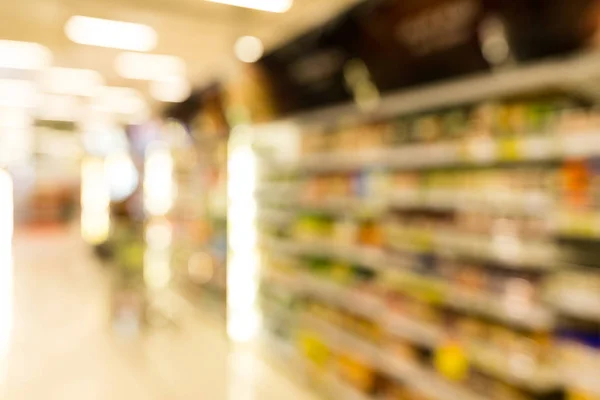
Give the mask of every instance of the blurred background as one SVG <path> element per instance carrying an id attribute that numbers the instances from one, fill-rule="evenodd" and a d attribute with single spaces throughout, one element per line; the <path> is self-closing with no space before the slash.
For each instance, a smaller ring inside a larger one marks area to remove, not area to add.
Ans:
<path id="1" fill-rule="evenodd" d="M 55 399 L 362 400 L 600 400 L 600 22 L 600 0 L 243 0 L 24 0 L 0 3 L 0 399 Z"/>

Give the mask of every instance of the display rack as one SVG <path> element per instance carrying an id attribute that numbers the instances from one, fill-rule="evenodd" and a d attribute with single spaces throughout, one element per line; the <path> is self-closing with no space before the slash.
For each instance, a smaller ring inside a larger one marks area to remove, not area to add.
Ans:
<path id="1" fill-rule="evenodd" d="M 300 130 L 298 157 L 276 162 L 264 156 L 256 196 L 258 203 L 257 223 L 262 257 L 260 302 L 269 345 L 276 350 L 275 341 L 283 343 L 315 385 L 335 399 L 513 399 L 600 398 L 600 385 L 592 377 L 599 364 L 600 322 L 599 271 L 593 243 L 600 238 L 595 189 L 594 157 L 600 156 L 600 123 L 589 96 L 581 102 L 582 85 L 599 77 L 600 56 L 592 53 L 429 86 L 384 97 L 377 110 L 364 114 L 351 104 L 288 119 L 286 123 Z M 255 127 L 257 138 L 265 127 Z"/>

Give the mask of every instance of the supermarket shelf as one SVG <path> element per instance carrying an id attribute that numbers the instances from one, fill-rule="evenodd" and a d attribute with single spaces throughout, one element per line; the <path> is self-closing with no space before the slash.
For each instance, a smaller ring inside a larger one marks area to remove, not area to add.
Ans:
<path id="1" fill-rule="evenodd" d="M 550 296 L 548 300 L 559 313 L 585 320 L 594 321 L 600 323 L 600 295 L 597 293 L 587 293 L 581 291 L 570 289 L 566 289 L 564 290 L 556 291 Z"/>
<path id="2" fill-rule="evenodd" d="M 305 155 L 297 163 L 286 165 L 287 169 L 316 173 L 334 171 L 347 171 L 377 169 L 416 170 L 460 166 L 485 166 L 489 165 L 567 159 L 600 155 L 600 132 L 583 132 L 564 135 L 545 134 L 502 139 L 481 137 L 435 143 L 426 143 L 412 144 L 390 149 L 375 149 L 358 152 L 337 152 Z"/>
<path id="3" fill-rule="evenodd" d="M 473 364 L 493 375 L 503 380 L 537 392 L 551 391 L 559 386 L 558 379 L 555 369 L 539 368 L 529 363 L 508 362 L 505 354 L 480 346 L 475 347 L 471 346 L 469 350 L 469 356 Z M 456 294 L 446 301 L 450 303 L 471 311 L 493 316 L 513 324 L 528 328 L 546 328 L 551 321 L 545 310 L 539 309 L 530 309 L 520 315 L 516 315 L 501 306 L 492 299 L 480 297 L 476 299 L 472 296 L 460 296 Z M 404 338 L 412 342 L 430 347 L 436 347 L 441 341 L 443 334 L 440 330 L 433 326 L 395 314 L 379 312 L 378 322 L 388 332 Z M 378 358 L 376 346 L 343 331 L 326 321 L 305 314 L 301 320 L 307 325 L 317 329 L 332 340 L 339 349 L 353 349 L 359 352 L 363 358 L 372 362 Z M 340 296 L 335 303 L 351 300 L 346 296 Z M 361 304 L 356 299 L 352 304 Z M 489 304 L 495 304 L 495 308 Z"/>
<path id="4" fill-rule="evenodd" d="M 375 400 L 372 396 L 362 393 L 356 389 L 346 384 L 332 374 L 325 374 L 325 382 L 328 390 L 327 391 L 332 399 L 357 400 Z"/>
<path id="5" fill-rule="evenodd" d="M 295 323 L 298 318 L 295 312 L 286 308 L 286 307 L 273 301 L 262 299 L 260 306 L 264 316 L 271 320 L 284 321 L 290 324 Z"/>
<path id="6" fill-rule="evenodd" d="M 411 283 L 423 284 L 432 287 L 437 287 L 445 304 L 454 308 L 487 316 L 512 325 L 529 329 L 550 329 L 554 324 L 554 316 L 547 308 L 503 301 L 492 295 L 479 295 L 471 294 L 442 280 L 424 276 L 405 270 L 399 264 L 398 268 L 391 268 L 386 270 L 386 275 L 389 280 L 402 284 Z M 376 316 L 383 312 L 383 305 L 379 298 L 369 297 L 364 293 L 306 274 L 298 274 L 291 278 L 284 278 L 292 281 L 294 286 L 307 293 L 343 307 L 352 307 L 351 311 L 358 312 L 367 316 Z"/>
<path id="7" fill-rule="evenodd" d="M 483 400 L 483 399 L 449 382 L 444 381 L 432 371 L 428 371 L 422 368 L 404 361 L 398 357 L 385 352 L 372 344 L 347 333 L 327 322 L 313 317 L 310 326 L 320 326 L 320 330 L 327 338 L 329 343 L 332 347 L 342 351 L 350 351 L 354 354 L 358 354 L 366 361 L 370 363 L 383 372 L 409 386 L 434 400 Z M 357 397 L 335 397 L 341 399 L 354 399 Z"/>
<path id="8" fill-rule="evenodd" d="M 387 272 L 387 279 L 396 286 L 423 287 L 437 288 L 440 301 L 450 307 L 467 312 L 489 317 L 507 324 L 527 329 L 541 330 L 553 328 L 555 322 L 553 313 L 547 308 L 533 305 L 529 306 L 516 302 L 512 303 L 498 299 L 495 295 L 467 293 L 464 289 L 450 284 L 443 280 L 421 275 L 410 271 L 395 270 Z"/>
<path id="9" fill-rule="evenodd" d="M 596 212 L 579 211 L 559 210 L 557 214 L 557 232 L 561 237 L 579 239 L 597 240 L 600 239 L 600 213 Z"/>
<path id="10" fill-rule="evenodd" d="M 349 400 L 375 400 L 370 396 L 362 393 L 338 379 L 333 373 L 318 369 L 307 360 L 300 355 L 294 346 L 281 339 L 275 338 L 271 335 L 265 334 L 261 337 L 263 351 L 269 358 L 275 362 L 278 368 L 289 372 L 292 378 L 301 380 L 310 385 L 314 386 L 316 392 L 323 395 L 327 398 Z M 319 377 L 319 382 L 311 381 L 311 377 Z"/>
<path id="11" fill-rule="evenodd" d="M 600 397 L 600 381 L 598 377 L 596 368 L 588 369 L 585 366 L 578 365 L 574 366 L 566 366 L 561 369 L 562 376 L 562 380 L 565 387 L 574 388 L 588 393 L 591 395 Z"/>
<path id="12" fill-rule="evenodd" d="M 376 345 L 347 332 L 325 320 L 303 313 L 299 320 L 301 325 L 309 327 L 316 330 L 326 337 L 331 346 L 341 351 L 351 351 L 367 362 L 379 365 L 382 370 L 436 399 L 444 400 L 469 398 L 469 394 L 464 393 L 456 387 L 448 388 L 448 383 L 443 381 L 432 372 L 426 372 L 414 366 L 407 364 L 396 358 L 390 359 Z M 548 368 L 542 368 L 529 363 L 510 362 L 504 353 L 481 346 L 469 346 L 468 351 L 470 362 L 474 365 L 506 382 L 537 392 L 549 392 L 559 387 L 559 378 L 556 370 Z M 403 337 L 412 342 L 435 348 L 441 341 L 443 333 L 433 326 L 398 315 L 391 315 L 387 313 L 381 313 L 379 319 L 380 324 L 389 332 Z M 435 389 L 423 383 L 428 382 L 434 385 Z M 439 391 L 443 387 L 447 388 L 443 391 Z"/>
<path id="13" fill-rule="evenodd" d="M 424 229 L 400 228 L 391 227 L 388 231 L 389 245 L 392 249 L 402 252 L 434 252 L 442 255 L 449 254 L 471 258 L 498 264 L 508 268 L 518 269 L 549 270 L 556 268 L 556 263 L 558 251 L 555 245 L 548 241 L 524 241 L 508 236 L 493 237 L 461 233 L 456 231 L 433 231 Z"/>
<path id="14" fill-rule="evenodd" d="M 456 308 L 477 313 L 490 317 L 511 325 L 529 329 L 540 330 L 551 329 L 554 325 L 554 315 L 549 309 L 539 306 L 530 306 L 524 305 L 516 301 L 513 303 L 504 302 L 494 296 L 488 295 L 482 295 L 476 296 L 465 293 L 463 289 L 454 287 L 448 287 L 448 296 L 445 301 L 448 305 Z"/>
<path id="15" fill-rule="evenodd" d="M 267 239 L 264 244 L 272 251 L 297 256 L 305 255 L 310 256 L 332 258 L 340 261 L 344 261 L 369 268 L 376 271 L 380 269 L 385 259 L 385 254 L 382 250 L 363 246 L 338 244 L 327 240 L 297 240 L 275 239 Z"/>
<path id="16" fill-rule="evenodd" d="M 294 214 L 313 212 L 311 213 L 330 214 L 336 216 L 370 216 L 377 215 L 386 209 L 387 205 L 385 201 L 371 201 L 364 199 L 349 197 L 343 197 L 324 199 L 317 201 L 313 201 L 301 199 L 300 196 L 291 197 L 289 196 L 285 197 L 270 193 L 262 196 L 260 200 L 263 204 L 269 208 L 281 208 L 288 212 L 294 212 Z"/>
<path id="17" fill-rule="evenodd" d="M 483 345 L 471 346 L 469 353 L 470 362 L 482 370 L 491 375 L 495 376 L 508 383 L 525 388 L 535 393 L 548 393 L 560 388 L 560 382 L 558 369 L 540 366 L 532 362 L 524 361 L 516 356 L 511 356 L 496 349 L 493 349 Z"/>
<path id="18" fill-rule="evenodd" d="M 375 296 L 370 296 L 360 291 L 333 283 L 328 282 L 321 279 L 309 276 L 305 276 L 301 281 L 305 288 L 305 291 L 315 296 L 344 308 L 353 313 L 361 315 L 365 317 L 376 319 L 382 311 L 383 307 L 381 299 Z"/>
<path id="19" fill-rule="evenodd" d="M 547 392 L 559 388 L 559 376 L 556 369 L 539 367 L 535 363 L 512 361 L 506 354 L 485 346 L 468 346 L 468 351 L 470 362 L 485 371 L 505 381 L 530 390 L 534 392 Z M 388 332 L 404 338 L 410 342 L 426 346 L 430 348 L 435 348 L 442 342 L 443 332 L 435 326 L 399 315 L 387 315 L 381 322 Z"/>
<path id="20" fill-rule="evenodd" d="M 263 200 L 267 201 L 272 200 L 288 200 L 298 195 L 300 187 L 296 184 L 290 183 L 263 183 L 258 187 L 256 189 L 254 195 L 255 198 L 259 200 Z"/>
<path id="21" fill-rule="evenodd" d="M 460 255 L 483 259 L 519 269 L 555 269 L 558 252 L 553 242 L 538 240 L 522 240 L 509 236 L 486 237 L 482 236 L 465 234 L 450 230 L 445 232 L 439 232 L 434 235 L 434 246 L 438 249 L 450 249 Z"/>
<path id="22" fill-rule="evenodd" d="M 306 273 L 289 274 L 272 271 L 269 274 L 269 278 L 283 285 L 296 292 L 316 297 L 330 304 L 346 309 L 351 312 L 365 317 L 377 319 L 383 310 L 383 303 L 381 299 L 375 296 L 370 296 L 360 291 L 331 282 L 324 279 L 312 276 Z"/>
<path id="23" fill-rule="evenodd" d="M 485 198 L 479 193 L 465 193 L 458 191 L 443 190 L 443 191 L 430 190 L 420 193 L 401 191 L 393 194 L 389 202 L 390 207 L 396 209 L 413 209 L 417 208 L 437 210 L 465 212 L 474 212 L 493 215 L 521 216 L 542 217 L 547 216 L 553 209 L 550 197 L 539 193 L 527 193 L 516 196 L 504 196 L 500 193 L 496 193 Z M 477 194 L 479 198 L 474 198 Z"/>
<path id="24" fill-rule="evenodd" d="M 301 200 L 292 202 L 296 207 L 304 211 L 310 211 L 327 213 L 337 215 L 345 215 L 366 216 L 379 214 L 386 209 L 386 203 L 383 201 L 378 201 L 349 197 L 340 197 L 316 201 L 305 201 Z"/>
<path id="25" fill-rule="evenodd" d="M 382 370 L 395 379 L 409 386 L 432 400 L 485 400 L 484 398 L 443 379 L 433 372 L 419 366 L 403 360 L 395 356 L 387 354 L 382 356 L 381 363 Z"/>
<path id="26" fill-rule="evenodd" d="M 564 88 L 569 89 L 598 77 L 600 69 L 600 55 L 596 52 L 586 52 L 565 57 L 557 57 L 514 68 L 472 75 L 444 82 L 425 85 L 415 89 L 402 89 L 383 97 L 376 110 L 365 112 L 353 103 L 349 103 L 300 114 L 281 122 L 304 124 L 326 123 L 338 121 L 341 115 L 352 118 L 357 122 L 363 120 L 389 118 L 457 105 L 550 89 Z"/>
<path id="27" fill-rule="evenodd" d="M 329 340 L 331 346 L 341 351 L 351 351 L 358 354 L 365 361 L 379 365 L 381 370 L 429 395 L 434 395 L 436 399 L 444 400 L 458 398 L 469 395 L 464 393 L 456 393 L 457 388 L 447 389 L 448 383 L 443 381 L 432 372 L 428 372 L 419 367 L 401 360 L 396 357 L 389 357 L 373 344 L 346 332 L 326 321 L 309 315 L 303 315 L 301 319 L 303 324 L 317 330 Z M 541 367 L 533 363 L 523 362 L 515 358 L 511 359 L 504 353 L 481 345 L 477 346 L 471 345 L 468 349 L 470 363 L 488 373 L 506 382 L 529 390 L 536 393 L 547 393 L 560 388 L 560 377 L 557 369 L 546 367 Z M 406 338 L 412 342 L 435 347 L 441 342 L 442 333 L 434 327 L 416 321 L 401 317 L 387 317 L 382 318 L 382 323 L 393 320 L 394 333 Z M 439 388 L 446 386 L 446 395 L 440 397 Z M 424 385 L 423 380 L 435 384 L 435 389 Z M 579 379 L 586 388 L 590 386 L 590 382 L 584 382 Z M 389 324 L 386 329 L 390 329 Z"/>
<path id="28" fill-rule="evenodd" d="M 435 348 L 442 340 L 443 336 L 443 332 L 438 328 L 432 325 L 415 320 L 394 312 L 387 312 L 381 316 L 380 324 L 386 332 L 396 336 L 401 337 L 411 342 L 431 348 Z"/>
<path id="29" fill-rule="evenodd" d="M 273 226 L 273 225 L 278 226 L 285 225 L 293 221 L 297 218 L 297 213 L 290 210 L 270 208 L 262 208 L 258 213 L 257 218 L 258 222 Z"/>
<path id="30" fill-rule="evenodd" d="M 309 211 L 338 215 L 376 215 L 391 208 L 396 209 L 410 209 L 419 208 L 437 210 L 478 212 L 484 214 L 518 216 L 544 217 L 553 212 L 551 199 L 547 196 L 537 193 L 532 193 L 510 197 L 497 193 L 487 199 L 469 199 L 465 193 L 444 191 L 444 193 L 438 193 L 434 191 L 421 193 L 411 193 L 407 191 L 400 191 L 392 194 L 387 200 L 381 195 L 376 202 L 353 197 L 327 198 L 316 201 L 304 201 L 296 198 L 292 199 L 272 193 L 265 193 L 261 198 L 264 203 L 269 206 L 259 218 L 268 221 L 273 219 L 271 215 L 277 212 L 287 216 L 287 222 L 295 215 Z M 565 214 L 564 218 L 574 217 L 570 214 Z M 595 220 L 600 220 L 600 216 L 596 216 Z"/>
<path id="31" fill-rule="evenodd" d="M 559 251 L 552 241 L 526 241 L 507 236 L 498 236 L 494 237 L 468 234 L 455 231 L 435 231 L 423 229 L 390 227 L 387 234 L 389 247 L 396 251 L 412 253 L 433 252 L 443 255 L 455 255 L 495 263 L 511 269 L 551 270 L 556 268 Z M 388 260 L 385 251 L 357 245 L 345 245 L 326 240 L 312 239 L 308 240 L 269 239 L 264 244 L 272 251 L 294 255 L 303 255 L 332 258 L 364 266 L 375 271 L 383 269 Z M 285 215 L 273 215 L 272 218 L 286 218 Z"/>
<path id="32" fill-rule="evenodd" d="M 371 365 L 378 365 L 380 354 L 379 349 L 377 345 L 355 335 L 347 332 L 326 320 L 304 313 L 301 318 L 301 324 L 306 327 L 313 329 L 319 332 L 326 338 L 329 345 L 341 352 L 347 352 L 356 355 L 362 359 L 367 363 Z"/>
<path id="33" fill-rule="evenodd" d="M 408 233 L 415 240 L 406 240 L 392 239 L 389 244 L 391 249 L 404 253 L 436 252 L 441 255 L 450 254 L 496 263 L 513 269 L 548 270 L 555 269 L 557 265 L 558 251 L 552 243 L 539 241 L 520 241 L 509 238 L 502 238 L 494 240 L 490 238 L 453 232 L 412 231 Z M 331 258 L 341 261 L 345 261 L 368 268 L 374 271 L 386 270 L 395 259 L 383 250 L 369 247 L 337 244 L 327 240 L 304 240 L 270 239 L 265 241 L 266 247 L 272 251 L 295 256 L 310 256 Z"/>
<path id="34" fill-rule="evenodd" d="M 285 367 L 283 369 L 293 373 L 293 376 L 297 376 L 297 374 L 306 374 L 306 369 L 305 360 L 300 355 L 296 349 L 292 344 L 281 338 L 277 337 L 271 333 L 263 329 L 258 338 L 258 342 L 261 347 L 261 351 L 268 356 L 268 359 L 277 362 L 278 366 Z"/>
<path id="35" fill-rule="evenodd" d="M 503 297 L 494 290 L 480 293 L 437 277 L 414 272 L 414 254 L 423 252 L 457 257 L 462 260 L 477 260 L 494 268 L 522 270 L 545 272 L 562 268 L 560 260 L 567 259 L 557 238 L 600 239 L 600 213 L 563 210 L 547 193 L 476 193 L 477 188 L 465 187 L 471 193 L 442 191 L 436 185 L 417 193 L 395 192 L 389 197 L 370 193 L 366 199 L 350 198 L 327 198 L 310 201 L 301 200 L 302 183 L 261 186 L 255 194 L 260 206 L 272 208 L 259 212 L 258 221 L 273 224 L 293 223 L 299 214 L 324 214 L 342 218 L 380 215 L 389 208 L 463 211 L 500 216 L 534 217 L 549 221 L 548 229 L 537 229 L 534 221 L 523 221 L 524 230 L 540 234 L 536 240 L 521 240 L 509 235 L 472 235 L 453 230 L 426 230 L 405 225 L 393 226 L 388 237 L 390 245 L 386 251 L 366 249 L 359 246 L 339 246 L 328 240 L 269 240 L 264 246 L 274 254 L 300 260 L 298 256 L 309 255 L 325 257 L 365 266 L 378 273 L 377 278 L 384 280 L 391 275 L 401 275 L 396 289 L 422 296 L 423 300 L 488 319 L 519 330 L 553 330 L 557 313 L 600 322 L 600 296 L 584 296 L 580 293 L 553 292 L 546 305 L 524 299 Z M 540 132 L 508 137 L 473 137 L 427 143 L 407 144 L 393 148 L 378 148 L 305 155 L 281 167 L 305 175 L 334 172 L 421 171 L 449 168 L 473 168 L 531 164 L 555 170 L 559 161 L 600 155 L 600 131 L 582 132 Z M 547 89 L 575 88 L 600 76 L 600 52 L 544 61 L 524 67 L 467 77 L 384 96 L 377 110 L 369 113 L 359 112 L 355 105 L 344 105 L 294 117 L 291 122 L 317 124 L 338 121 L 341 114 L 350 117 L 349 123 L 390 118 L 497 99 Z M 415 343 L 435 349 L 447 332 L 445 328 L 387 311 L 384 300 L 370 294 L 370 287 L 358 289 L 329 280 L 316 274 L 294 273 L 276 277 L 278 284 L 349 311 L 370 317 L 389 333 Z M 353 335 L 326 320 L 309 315 L 296 315 L 298 323 L 322 333 L 332 347 L 357 354 L 373 363 L 378 368 L 433 400 L 484 400 L 457 383 L 446 381 L 432 369 L 400 359 L 381 346 Z M 593 373 L 535 365 L 534 358 L 502 352 L 489 343 L 469 343 L 465 350 L 474 369 L 507 383 L 539 393 L 570 386 L 583 388 L 600 396 L 600 385 Z M 333 376 L 325 375 L 324 380 L 329 396 L 335 399 L 364 400 L 368 398 L 340 382 Z M 398 265 L 396 258 L 404 260 L 404 265 Z M 593 369 L 587 364 L 578 368 Z"/>
<path id="36" fill-rule="evenodd" d="M 544 307 L 524 305 L 518 302 L 508 302 L 486 294 L 471 294 L 440 279 L 424 276 L 405 270 L 400 268 L 389 269 L 385 272 L 388 280 L 404 285 L 408 283 L 414 287 L 415 282 L 420 285 L 425 285 L 438 288 L 443 303 L 451 307 L 489 317 L 516 326 L 529 329 L 550 329 L 554 324 L 554 316 L 550 310 Z M 364 293 L 308 274 L 296 274 L 291 277 L 285 277 L 279 278 L 279 282 L 285 282 L 301 291 L 342 307 L 351 307 L 350 311 L 375 318 L 383 313 L 383 304 L 380 298 L 368 296 Z"/>

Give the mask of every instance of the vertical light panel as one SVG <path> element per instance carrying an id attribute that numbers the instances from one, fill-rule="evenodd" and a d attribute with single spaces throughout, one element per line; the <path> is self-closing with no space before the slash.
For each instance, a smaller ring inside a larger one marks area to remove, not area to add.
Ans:
<path id="1" fill-rule="evenodd" d="M 171 224 L 166 219 L 158 218 L 150 218 L 145 229 L 145 235 L 146 247 L 144 255 L 144 280 L 148 287 L 152 289 L 161 289 L 167 287 L 171 279 L 171 270 L 170 266 L 172 237 L 173 233 Z"/>
<path id="2" fill-rule="evenodd" d="M 174 164 L 170 149 L 165 143 L 158 142 L 150 145 L 146 151 L 144 171 L 144 207 L 148 215 L 148 220 L 145 233 L 146 239 L 146 248 L 144 256 L 144 279 L 148 287 L 152 289 L 159 289 L 167 287 L 171 279 L 170 261 L 171 257 L 172 225 L 164 218 L 172 208 L 174 196 L 174 185 L 173 172 Z"/>
<path id="3" fill-rule="evenodd" d="M 257 306 L 258 284 L 259 286 L 257 236 L 255 225 L 257 207 L 254 195 L 257 179 L 257 159 L 252 147 L 252 131 L 246 127 L 233 129 L 229 145 L 228 172 L 228 241 L 227 290 L 227 300 L 228 320 L 227 329 L 229 337 L 235 342 L 247 342 L 253 340 L 260 328 L 260 318 Z"/>
<path id="4" fill-rule="evenodd" d="M 105 172 L 105 166 L 103 160 L 99 158 L 88 158 L 83 161 L 81 173 L 81 233 L 84 240 L 91 244 L 97 245 L 103 243 L 108 239 L 110 228 L 110 204 L 109 187 Z"/>
<path id="5" fill-rule="evenodd" d="M 164 216 L 169 212 L 173 205 L 174 192 L 173 169 L 173 160 L 169 149 L 165 144 L 159 143 L 155 143 L 148 147 L 146 154 L 144 173 L 144 207 L 150 216 Z"/>
<path id="6" fill-rule="evenodd" d="M 5 358 L 8 351 L 11 335 L 13 320 L 13 267 L 12 242 L 14 221 L 13 186 L 11 176 L 4 170 L 0 169 L 0 357 L 2 357 L 2 368 L 6 367 L 5 362 Z"/>

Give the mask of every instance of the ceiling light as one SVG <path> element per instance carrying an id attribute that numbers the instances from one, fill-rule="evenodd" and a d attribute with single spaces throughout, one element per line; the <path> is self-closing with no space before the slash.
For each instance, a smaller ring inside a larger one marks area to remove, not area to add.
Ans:
<path id="1" fill-rule="evenodd" d="M 22 108 L 8 107 L 0 107 L 0 131 L 4 128 L 22 129 L 26 129 L 32 125 L 32 119 L 28 110 Z"/>
<path id="2" fill-rule="evenodd" d="M 166 80 L 151 82 L 150 87 L 150 92 L 153 98 L 159 101 L 176 103 L 181 102 L 187 99 L 192 91 L 189 82 L 183 78 L 173 78 Z"/>
<path id="3" fill-rule="evenodd" d="M 80 115 L 81 105 L 76 97 L 67 95 L 45 94 L 40 97 L 40 101 L 38 106 L 37 115 L 38 119 L 52 121 L 77 121 Z"/>
<path id="4" fill-rule="evenodd" d="M 169 149 L 161 143 L 151 143 L 146 151 L 144 167 L 143 196 L 144 207 L 151 216 L 164 216 L 169 212 L 173 204 L 174 193 L 173 168 L 174 161 Z"/>
<path id="5" fill-rule="evenodd" d="M 80 44 L 103 47 L 137 51 L 150 51 L 156 47 L 157 39 L 157 34 L 155 30 L 149 26 L 135 23 L 110 20 L 81 16 L 72 16 L 65 26 L 65 30 L 66 34 L 72 41 Z"/>
<path id="6" fill-rule="evenodd" d="M 31 108 L 36 106 L 38 93 L 34 84 L 30 81 L 18 80 L 0 79 L 0 106 L 13 107 Z"/>
<path id="7" fill-rule="evenodd" d="M 40 70 L 50 64 L 52 56 L 50 51 L 45 47 L 36 43 L 4 40 L 0 40 L 0 68 L 4 68 L 28 70 Z"/>
<path id="8" fill-rule="evenodd" d="M 111 200 L 118 202 L 123 201 L 133 194 L 138 186 L 139 180 L 139 175 L 136 167 L 132 159 L 126 151 L 122 151 L 111 154 L 105 159 L 105 173 L 108 183 Z"/>
<path id="9" fill-rule="evenodd" d="M 246 63 L 253 63 L 259 60 L 263 56 L 264 52 L 264 47 L 261 40 L 256 37 L 250 36 L 244 36 L 239 38 L 236 42 L 234 46 L 234 51 L 237 58 L 242 61 Z"/>
<path id="10" fill-rule="evenodd" d="M 55 67 L 49 69 L 43 73 L 41 85 L 44 92 L 77 96 L 94 96 L 103 84 L 103 78 L 97 71 L 83 69 L 61 68 Z"/>
<path id="11" fill-rule="evenodd" d="M 126 52 L 118 55 L 115 61 L 115 68 L 119 75 L 127 79 L 150 80 L 160 80 L 170 76 L 186 76 L 186 67 L 185 63 L 181 58 L 174 56 L 166 55 Z"/>
<path id="12" fill-rule="evenodd" d="M 264 11 L 278 13 L 283 13 L 288 11 L 291 7 L 293 3 L 293 0 L 207 0 L 211 2 L 234 6 Z"/>
<path id="13" fill-rule="evenodd" d="M 142 113 L 146 108 L 145 100 L 139 92 L 131 88 L 123 87 L 103 87 L 98 97 L 95 99 L 94 106 L 96 110 L 117 114 L 121 114 L 132 115 Z"/>

